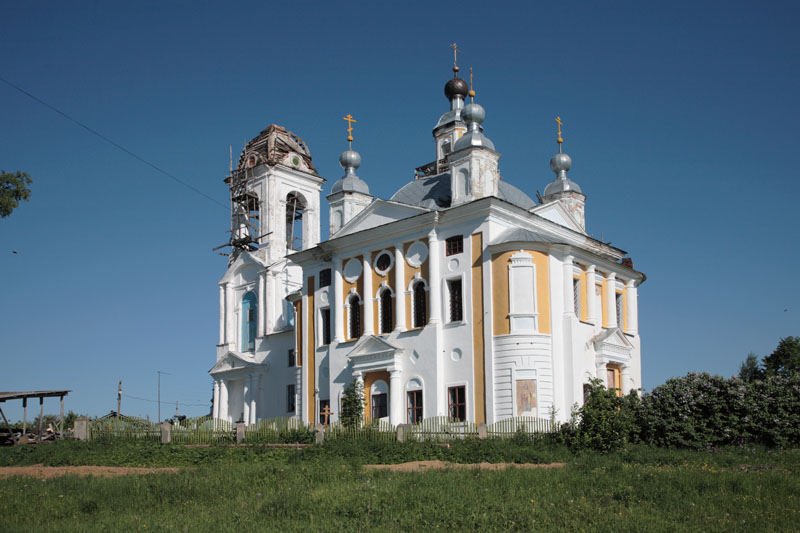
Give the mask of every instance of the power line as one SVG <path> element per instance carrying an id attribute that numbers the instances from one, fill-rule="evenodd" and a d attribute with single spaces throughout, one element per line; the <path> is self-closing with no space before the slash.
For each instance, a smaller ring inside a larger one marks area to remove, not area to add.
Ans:
<path id="1" fill-rule="evenodd" d="M 2 81 L 11 87 L 67 119 L 101 139 L 162 174 L 227 210 L 230 208 L 200 190 L 140 156 L 99 132 L 64 112 L 4 78 L 0 77 L 0 81 Z"/>
<path id="2" fill-rule="evenodd" d="M 160 403 L 156 400 L 135 396 L 126 394 L 123 394 L 123 397 L 153 403 Z M 209 403 L 200 404 L 194 403 L 190 403 L 178 401 L 179 405 L 187 406 L 208 407 Z M 171 405 L 175 403 L 171 401 L 162 401 L 161 404 Z"/>

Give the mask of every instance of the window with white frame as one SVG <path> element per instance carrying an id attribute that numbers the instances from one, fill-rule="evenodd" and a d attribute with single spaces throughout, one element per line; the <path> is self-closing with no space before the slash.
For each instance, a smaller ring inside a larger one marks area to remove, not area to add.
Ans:
<path id="1" fill-rule="evenodd" d="M 459 322 L 463 321 L 463 299 L 462 280 L 461 277 L 447 280 L 448 300 L 448 314 L 449 322 Z"/>
<path id="2" fill-rule="evenodd" d="M 356 339 L 360 338 L 362 329 L 361 318 L 361 299 L 355 292 L 348 297 L 348 331 L 350 339 Z"/>

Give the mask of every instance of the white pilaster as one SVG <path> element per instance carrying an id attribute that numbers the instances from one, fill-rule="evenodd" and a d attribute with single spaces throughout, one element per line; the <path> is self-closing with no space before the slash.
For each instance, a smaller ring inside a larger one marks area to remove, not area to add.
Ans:
<path id="1" fill-rule="evenodd" d="M 589 265 L 586 270 L 586 292 L 587 314 L 587 321 L 593 324 L 597 324 L 596 307 L 596 282 L 595 275 L 596 269 L 595 265 Z"/>
<path id="2" fill-rule="evenodd" d="M 369 253 L 365 253 L 363 261 L 363 276 L 364 294 L 361 295 L 364 306 L 364 322 L 363 335 L 374 334 L 374 321 L 373 317 L 374 313 L 374 296 L 372 293 L 372 267 Z"/>
<path id="3" fill-rule="evenodd" d="M 233 295 L 234 291 L 230 285 L 231 284 L 225 284 L 225 344 L 230 344 L 235 342 L 234 327 L 235 321 L 233 299 Z"/>
<path id="4" fill-rule="evenodd" d="M 266 272 L 258 272 L 258 286 L 257 309 L 257 336 L 262 338 L 265 334 L 265 280 Z"/>
<path id="5" fill-rule="evenodd" d="M 304 420 L 303 411 L 303 388 L 302 373 L 303 367 L 299 366 L 296 367 L 295 386 L 295 414 L 300 420 Z M 296 357 L 300 356 L 296 352 Z"/>
<path id="6" fill-rule="evenodd" d="M 390 424 L 395 425 L 405 423 L 403 415 L 403 392 L 401 380 L 401 370 L 390 370 Z"/>
<path id="7" fill-rule="evenodd" d="M 219 418 L 220 404 L 220 381 L 215 378 L 213 389 L 213 399 L 212 416 L 215 420 Z"/>
<path id="8" fill-rule="evenodd" d="M 430 323 L 437 323 L 441 321 L 441 297 L 442 299 L 440 284 L 441 275 L 440 270 L 440 243 L 436 231 L 432 230 L 428 235 L 429 243 L 429 274 L 430 278 L 428 281 L 430 288 L 430 308 L 431 314 L 430 319 Z"/>
<path id="9" fill-rule="evenodd" d="M 226 332 L 226 305 L 225 307 L 226 300 L 225 289 L 225 285 L 220 285 L 219 288 L 219 345 L 225 344 Z"/>
<path id="10" fill-rule="evenodd" d="M 394 266 L 395 272 L 395 307 L 396 323 L 395 330 L 401 332 L 406 330 L 405 299 L 404 274 L 404 262 L 402 244 L 395 245 L 395 262 Z"/>
<path id="11" fill-rule="evenodd" d="M 625 332 L 634 335 L 638 335 L 638 292 L 634 280 L 627 280 L 625 292 L 627 310 L 626 317 Z"/>
<path id="12" fill-rule="evenodd" d="M 338 343 L 344 342 L 344 316 L 343 287 L 343 282 L 342 271 L 343 267 L 341 259 L 335 259 L 334 264 L 333 294 L 330 299 L 333 310 L 333 331 L 334 341 Z"/>
<path id="13" fill-rule="evenodd" d="M 574 295 L 573 274 L 573 255 L 569 255 L 565 257 L 563 264 L 563 275 L 564 279 L 563 283 L 564 291 L 564 311 L 566 316 L 571 317 L 575 315 Z"/>
<path id="14" fill-rule="evenodd" d="M 257 400 L 261 395 L 261 389 L 262 377 L 259 373 L 255 379 L 256 382 L 252 384 L 254 389 L 251 393 L 250 404 L 250 417 L 249 424 L 255 424 L 257 421 L 257 415 L 256 410 Z"/>
<path id="15" fill-rule="evenodd" d="M 219 379 L 220 391 L 219 418 L 224 420 L 228 420 L 228 395 L 227 380 L 223 379 Z"/>
<path id="16" fill-rule="evenodd" d="M 269 335 L 274 331 L 276 318 L 275 305 L 277 301 L 277 293 L 275 289 L 275 274 L 271 271 L 267 271 L 265 275 L 265 284 L 266 282 L 264 303 L 265 313 L 264 321 L 265 327 L 265 335 Z"/>
<path id="17" fill-rule="evenodd" d="M 605 281 L 606 293 L 606 324 L 608 328 L 613 328 L 617 327 L 616 300 L 616 283 L 615 281 L 616 277 L 614 272 L 607 274 Z"/>

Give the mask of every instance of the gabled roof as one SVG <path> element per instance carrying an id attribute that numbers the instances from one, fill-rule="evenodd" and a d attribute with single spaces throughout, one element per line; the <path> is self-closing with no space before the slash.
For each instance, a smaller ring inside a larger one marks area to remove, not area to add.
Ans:
<path id="1" fill-rule="evenodd" d="M 429 211 L 428 209 L 381 199 L 377 199 L 352 219 L 345 224 L 333 237 L 333 239 L 393 222 L 418 215 Z"/>
<path id="2" fill-rule="evenodd" d="M 630 353 L 634 346 L 627 338 L 625 334 L 618 327 L 605 329 L 592 339 L 597 356 L 606 357 L 612 360 L 625 361 L 630 360 Z"/>
<path id="3" fill-rule="evenodd" d="M 579 224 L 568 210 L 559 202 L 550 202 L 534 207 L 530 212 L 551 221 L 580 233 L 586 234 L 586 232 Z"/>
<path id="4" fill-rule="evenodd" d="M 223 283 L 228 281 L 232 277 L 236 275 L 243 268 L 248 265 L 254 265 L 260 268 L 267 268 L 266 264 L 252 252 L 242 251 L 244 252 L 239 253 L 224 275 L 218 283 Z"/>
<path id="5" fill-rule="evenodd" d="M 246 355 L 233 351 L 228 351 L 209 371 L 210 374 L 214 374 L 227 371 L 246 367 L 261 366 Z"/>

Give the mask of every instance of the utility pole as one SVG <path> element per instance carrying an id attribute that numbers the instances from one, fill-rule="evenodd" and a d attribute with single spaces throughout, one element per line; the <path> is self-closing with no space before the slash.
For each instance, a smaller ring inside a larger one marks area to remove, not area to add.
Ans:
<path id="1" fill-rule="evenodd" d="M 160 409 L 161 405 L 160 396 L 160 380 L 161 374 L 171 375 L 170 373 L 164 372 L 159 370 L 158 372 L 157 370 L 158 378 L 158 422 L 161 423 L 161 414 Z"/>
<path id="2" fill-rule="evenodd" d="M 122 385 L 122 380 L 120 380 L 118 386 L 117 410 L 116 414 L 116 418 L 119 419 L 121 410 Z"/>

